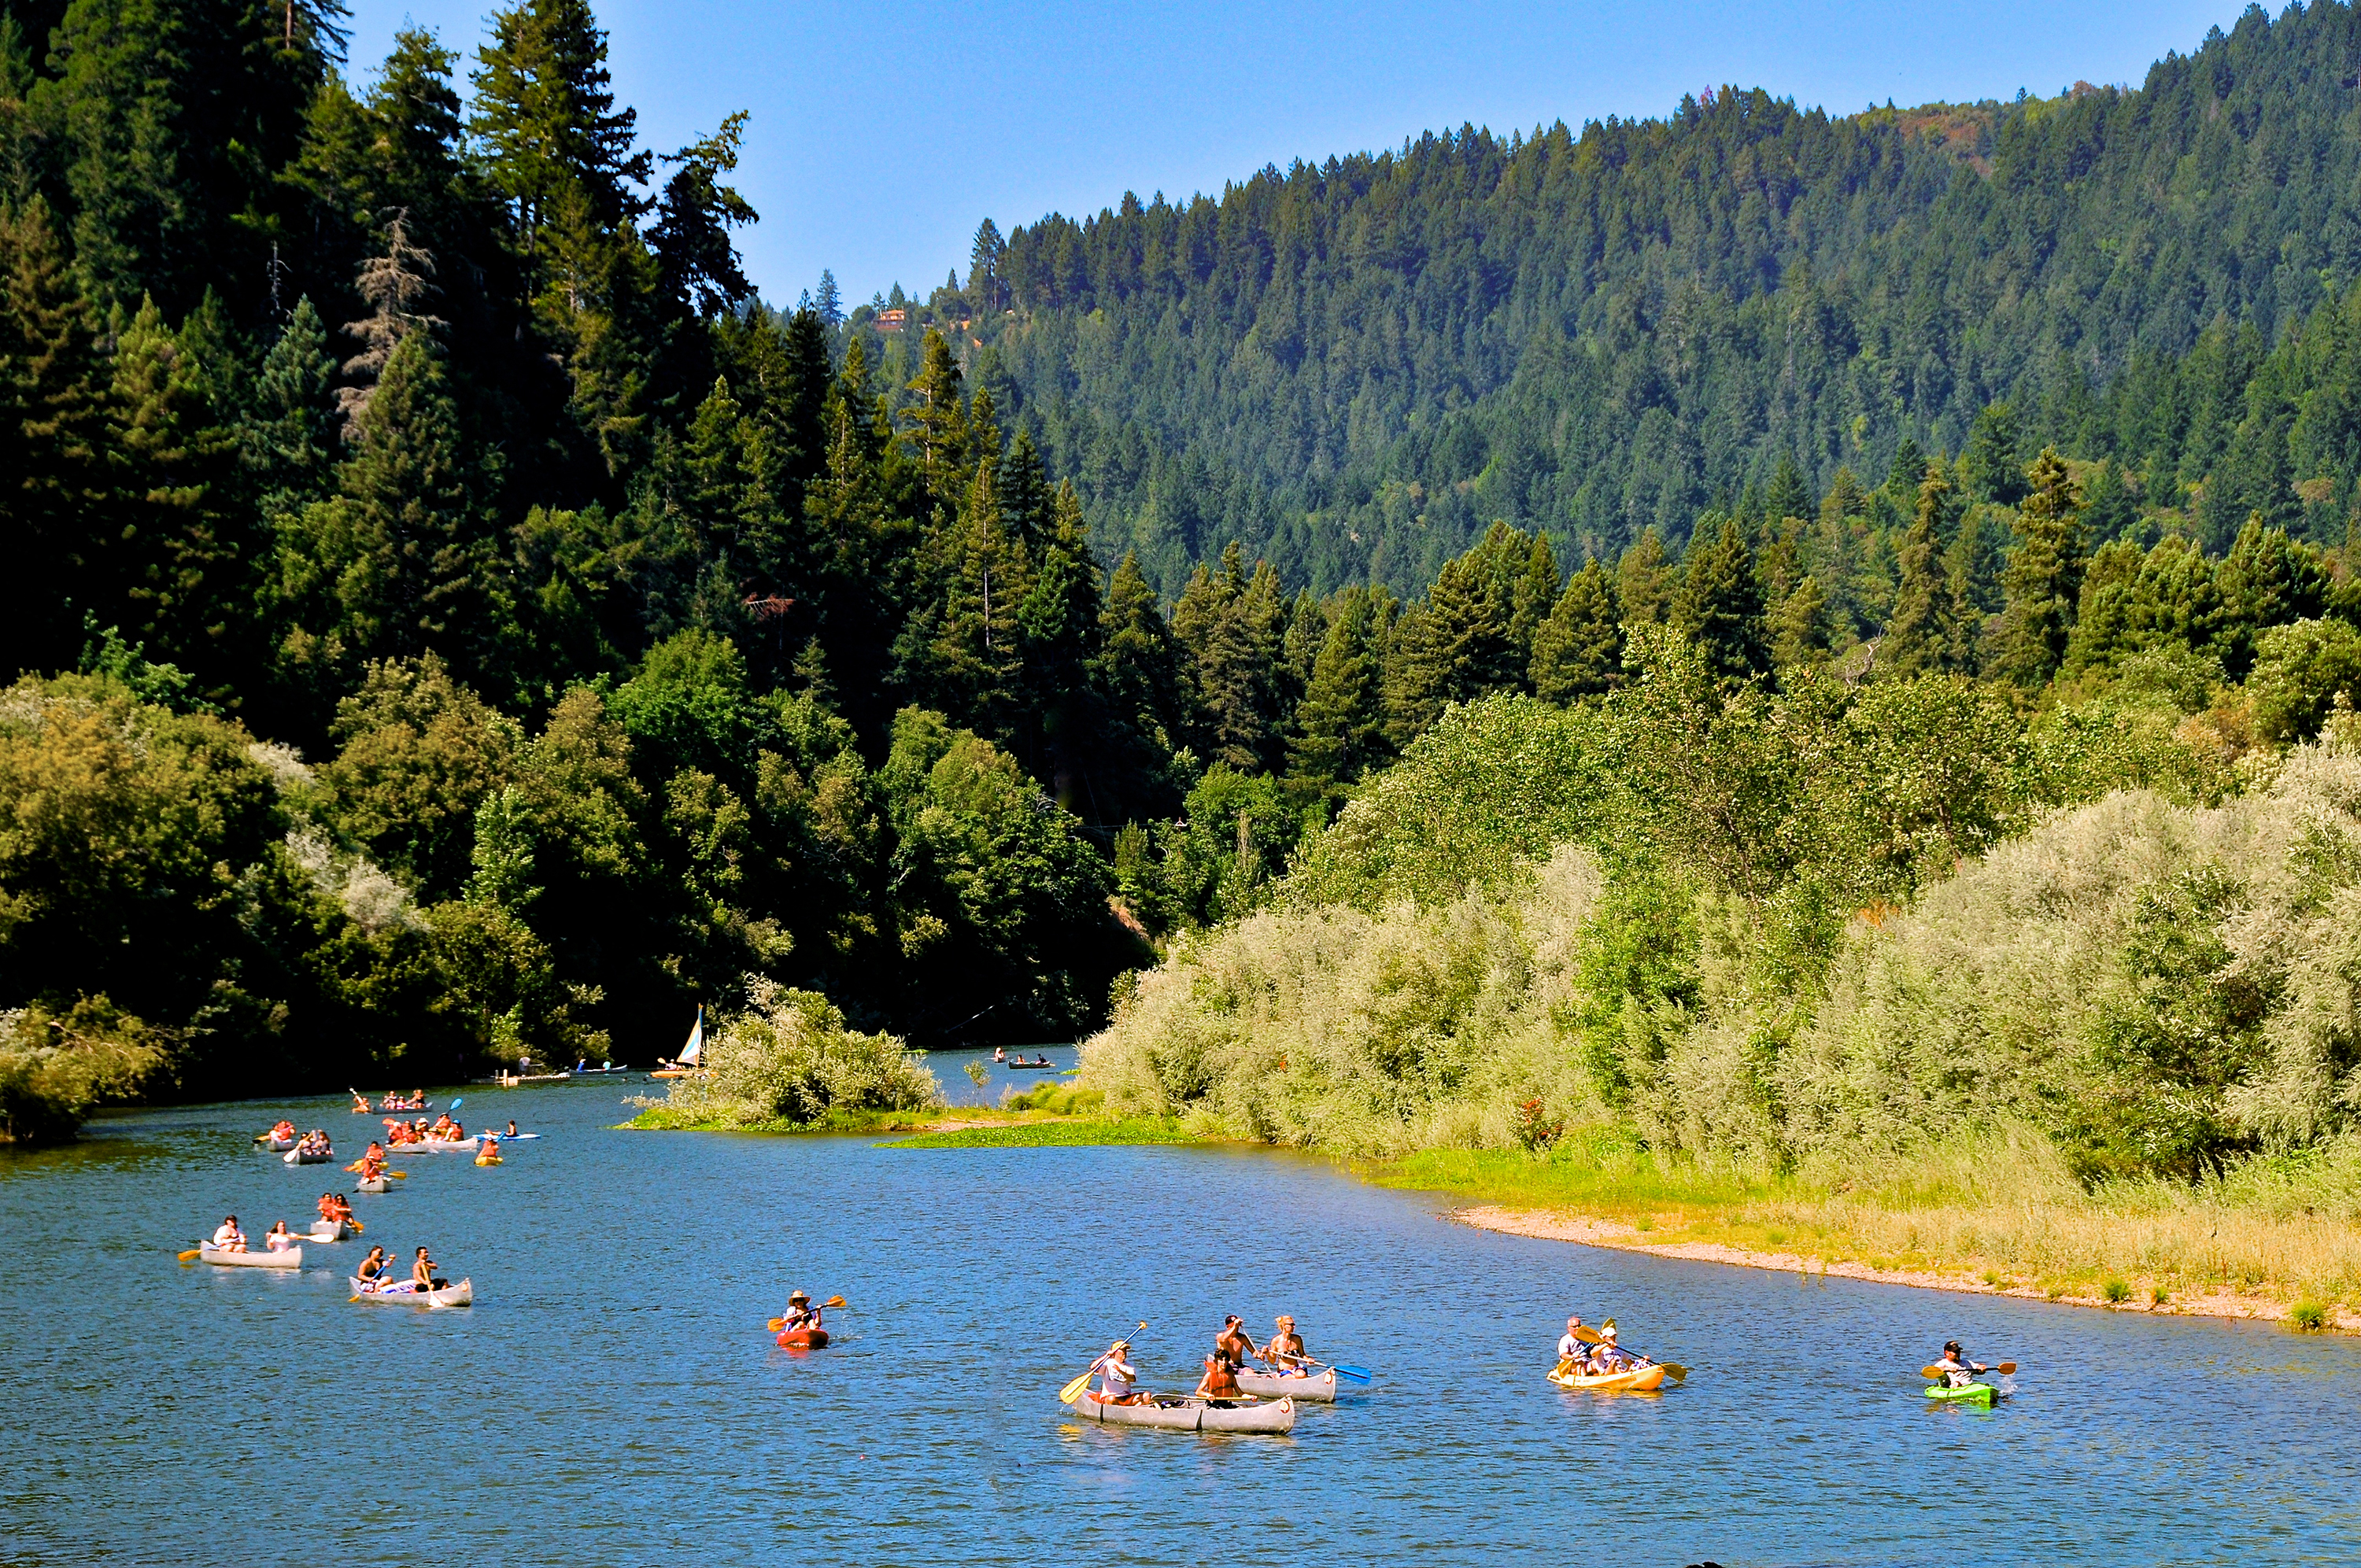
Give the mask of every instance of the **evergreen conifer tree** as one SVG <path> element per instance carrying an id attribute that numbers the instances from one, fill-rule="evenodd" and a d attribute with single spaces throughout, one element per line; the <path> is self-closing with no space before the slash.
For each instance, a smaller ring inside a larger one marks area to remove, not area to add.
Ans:
<path id="1" fill-rule="evenodd" d="M 2002 577 L 2006 598 L 1997 632 L 1995 673 L 2029 690 L 2045 685 L 2062 663 L 2070 638 L 2084 566 L 2080 523 L 2081 501 L 2070 471 L 2053 448 L 2046 448 L 2028 472 L 2030 487 L 2017 510 L 2017 543 Z"/>
<path id="2" fill-rule="evenodd" d="M 1770 670 L 1770 653 L 1763 625 L 1764 605 L 1751 551 L 1735 520 L 1725 521 L 1713 539 L 1688 555 L 1673 622 L 1697 644 L 1709 670 L 1726 678 L 1742 678 Z"/>
<path id="3" fill-rule="evenodd" d="M 1898 578 L 1892 614 L 1877 651 L 1878 670 L 1901 677 L 1957 667 L 1963 609 L 1942 553 L 1942 541 L 1950 529 L 1956 505 L 1951 487 L 1940 472 L 1930 466 L 1919 487 L 1913 521 L 1897 552 Z"/>
<path id="4" fill-rule="evenodd" d="M 1653 527 L 1644 530 L 1637 542 L 1624 552 L 1619 562 L 1616 576 L 1617 598 L 1624 624 L 1662 624 L 1671 620 L 1677 582 L 1660 537 Z"/>
<path id="5" fill-rule="evenodd" d="M 1331 615 L 1297 715 L 1297 732 L 1290 743 L 1292 773 L 1333 801 L 1383 756 L 1385 749 L 1379 668 L 1372 644 L 1375 629 L 1371 594 L 1357 586 L 1341 594 Z"/>
<path id="6" fill-rule="evenodd" d="M 1594 556 L 1569 579 L 1534 638 L 1529 679 L 1535 695 L 1562 707 L 1583 697 L 1602 696 L 1620 683 L 1623 639 L 1614 585 Z"/>

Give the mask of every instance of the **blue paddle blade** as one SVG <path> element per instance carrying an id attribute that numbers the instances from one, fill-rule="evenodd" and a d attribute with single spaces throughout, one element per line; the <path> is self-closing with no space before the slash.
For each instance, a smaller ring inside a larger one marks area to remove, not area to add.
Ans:
<path id="1" fill-rule="evenodd" d="M 1360 1367 L 1332 1364 L 1334 1369 L 1340 1376 L 1351 1380 L 1366 1384 L 1373 1381 L 1374 1374 L 1367 1370 Z"/>
<path id="2" fill-rule="evenodd" d="M 456 1098 L 451 1101 L 447 1109 L 454 1110 L 459 1109 L 465 1101 L 461 1098 Z"/>

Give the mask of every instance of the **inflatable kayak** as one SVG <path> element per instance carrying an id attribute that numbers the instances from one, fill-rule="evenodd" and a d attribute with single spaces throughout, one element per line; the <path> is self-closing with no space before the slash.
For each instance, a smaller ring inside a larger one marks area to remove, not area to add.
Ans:
<path id="1" fill-rule="evenodd" d="M 780 1347 L 796 1348 L 823 1348 L 830 1342 L 826 1329 L 811 1328 L 785 1330 L 776 1335 L 776 1343 Z"/>
<path id="2" fill-rule="evenodd" d="M 1942 1385 L 1928 1386 L 1925 1389 L 1925 1396 L 1930 1399 L 1989 1408 L 2001 1397 L 1999 1391 L 1990 1385 L 1971 1384 L 1957 1387 Z"/>

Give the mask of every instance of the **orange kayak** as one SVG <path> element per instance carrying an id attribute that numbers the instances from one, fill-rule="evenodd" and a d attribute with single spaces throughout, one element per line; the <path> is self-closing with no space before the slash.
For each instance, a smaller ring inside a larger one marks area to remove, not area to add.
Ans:
<path id="1" fill-rule="evenodd" d="M 781 1332 L 776 1335 L 776 1343 L 782 1347 L 796 1348 L 822 1348 L 829 1343 L 829 1336 L 824 1329 L 793 1329 Z"/>

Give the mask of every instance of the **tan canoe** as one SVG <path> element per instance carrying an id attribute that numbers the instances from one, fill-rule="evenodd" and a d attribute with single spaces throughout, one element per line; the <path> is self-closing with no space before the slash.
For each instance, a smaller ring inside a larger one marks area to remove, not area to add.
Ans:
<path id="1" fill-rule="evenodd" d="M 1200 1431 L 1290 1432 L 1295 1424 L 1296 1409 L 1292 1399 L 1283 1398 L 1270 1404 L 1223 1400 L 1175 1399 L 1169 1403 L 1110 1404 L 1100 1401 L 1093 1392 L 1085 1391 L 1068 1406 L 1078 1415 L 1102 1423 Z"/>
<path id="2" fill-rule="evenodd" d="M 349 1278 L 352 1293 L 364 1302 L 403 1304 L 426 1307 L 459 1307 L 472 1305 L 472 1279 L 466 1278 L 437 1290 L 423 1291 L 408 1288 L 379 1289 L 371 1288 L 359 1278 Z"/>
<path id="3" fill-rule="evenodd" d="M 1338 1378 L 1335 1369 L 1330 1367 L 1316 1375 L 1280 1374 L 1265 1371 L 1241 1369 L 1235 1374 L 1238 1385 L 1246 1393 L 1272 1398 L 1286 1397 L 1306 1401 L 1334 1403 L 1337 1396 Z"/>
<path id="4" fill-rule="evenodd" d="M 298 1269 L 302 1266 L 302 1250 L 300 1245 L 275 1252 L 258 1249 L 241 1253 L 214 1248 L 210 1242 L 201 1242 L 200 1252 L 202 1261 L 211 1265 L 284 1269 Z"/>

